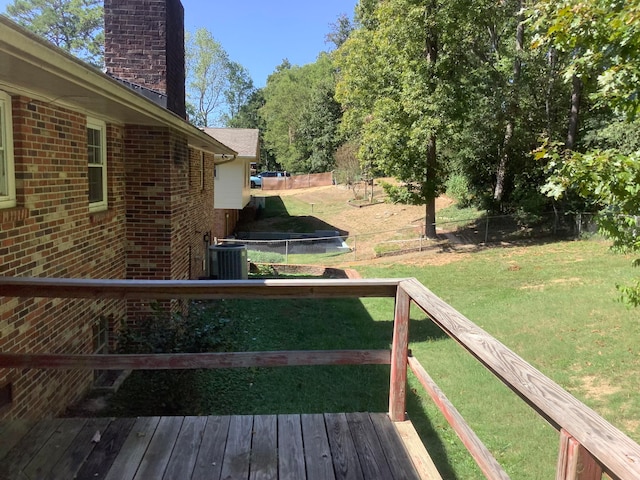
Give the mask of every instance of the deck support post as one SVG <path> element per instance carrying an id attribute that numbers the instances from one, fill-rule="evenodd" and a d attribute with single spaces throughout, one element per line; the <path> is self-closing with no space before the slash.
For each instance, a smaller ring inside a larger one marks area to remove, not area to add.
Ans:
<path id="1" fill-rule="evenodd" d="M 410 297 L 399 284 L 396 293 L 392 348 L 391 355 L 390 389 L 389 398 L 389 415 L 392 421 L 399 422 L 405 420 L 406 389 L 407 375 L 408 337 L 410 308 Z"/>
<path id="2" fill-rule="evenodd" d="M 556 476 L 556 480 L 601 480 L 603 472 L 602 468 L 592 455 L 573 437 L 565 430 L 561 428 L 560 435 L 560 441 L 559 452 Z"/>

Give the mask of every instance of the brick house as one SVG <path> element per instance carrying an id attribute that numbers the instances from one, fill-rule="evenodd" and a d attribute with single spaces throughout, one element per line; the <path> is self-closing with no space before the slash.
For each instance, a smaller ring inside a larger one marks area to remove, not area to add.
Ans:
<path id="1" fill-rule="evenodd" d="M 179 0 L 105 0 L 106 74 L 94 69 L 0 16 L 0 276 L 147 279 L 193 279 L 204 275 L 207 247 L 214 233 L 214 155 L 235 156 L 237 152 L 185 121 L 183 10 Z M 3 297 L 0 290 L 0 351 L 22 353 L 88 353 L 104 350 L 104 332 L 115 329 L 133 306 L 121 300 L 99 301 Z M 0 418 L 55 415 L 86 392 L 94 379 L 91 373 L 61 370 L 4 370 L 0 370 Z"/>

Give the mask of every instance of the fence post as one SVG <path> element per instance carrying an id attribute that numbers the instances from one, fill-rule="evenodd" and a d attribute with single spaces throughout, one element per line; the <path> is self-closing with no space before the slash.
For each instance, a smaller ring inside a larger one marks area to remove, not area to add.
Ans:
<path id="1" fill-rule="evenodd" d="M 578 233 L 577 237 L 579 240 L 581 236 L 581 232 L 582 218 L 581 220 L 582 215 L 583 214 L 579 213 L 577 215 L 577 233 Z"/>
<path id="2" fill-rule="evenodd" d="M 489 228 L 489 211 L 487 211 L 486 223 L 485 234 L 485 241 L 484 239 L 485 246 L 488 242 Z"/>
<path id="3" fill-rule="evenodd" d="M 358 260 L 357 259 L 357 235 L 354 235 L 354 245 L 353 249 L 354 253 L 354 261 Z"/>
<path id="4" fill-rule="evenodd" d="M 556 480 L 601 480 L 603 472 L 601 467 L 590 453 L 573 437 L 566 431 L 563 428 L 560 432 L 560 441 L 558 461 L 556 475 Z"/>
<path id="5" fill-rule="evenodd" d="M 398 285 L 396 292 L 392 347 L 391 356 L 390 390 L 389 395 L 389 416 L 391 421 L 398 422 L 405 420 L 406 387 L 407 377 L 408 333 L 409 327 L 410 305 L 411 300 L 408 294 Z"/>
<path id="6" fill-rule="evenodd" d="M 288 257 L 289 241 L 287 240 L 285 240 L 285 265 L 288 265 Z"/>

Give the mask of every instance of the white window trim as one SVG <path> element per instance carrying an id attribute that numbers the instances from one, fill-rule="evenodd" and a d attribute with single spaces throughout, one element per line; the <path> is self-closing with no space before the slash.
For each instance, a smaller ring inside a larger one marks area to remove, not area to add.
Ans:
<path id="1" fill-rule="evenodd" d="M 108 207 L 107 174 L 107 154 L 106 131 L 106 123 L 100 120 L 91 118 L 87 118 L 87 130 L 89 128 L 100 131 L 101 143 L 101 150 L 102 164 L 87 164 L 87 169 L 90 166 L 102 168 L 103 193 L 104 197 L 101 201 L 89 203 L 89 211 L 94 212 L 106 210 Z"/>
<path id="2" fill-rule="evenodd" d="M 8 183 L 8 195 L 0 195 L 0 208 L 10 208 L 16 206 L 15 172 L 14 161 L 13 140 L 12 117 L 12 109 L 11 98 L 7 93 L 0 91 L 0 113 L 1 117 L 0 122 L 1 127 L 0 134 L 2 137 L 2 143 L 4 150 L 4 160 L 6 163 L 6 171 Z"/>

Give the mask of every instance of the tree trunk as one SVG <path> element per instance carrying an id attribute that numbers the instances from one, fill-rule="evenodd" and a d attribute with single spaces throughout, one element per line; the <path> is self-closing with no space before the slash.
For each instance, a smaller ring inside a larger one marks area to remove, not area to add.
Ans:
<path id="1" fill-rule="evenodd" d="M 577 141 L 578 127 L 582 88 L 583 86 L 582 81 L 579 76 L 574 75 L 572 79 L 571 107 L 569 117 L 566 145 L 566 149 L 573 150 Z"/>
<path id="2" fill-rule="evenodd" d="M 501 202 L 503 198 L 508 164 L 509 158 L 511 154 L 511 144 L 515 128 L 515 122 L 518 106 L 518 91 L 522 68 L 521 53 L 523 51 L 524 37 L 524 19 L 522 13 L 517 14 L 518 23 L 516 31 L 516 50 L 514 60 L 512 84 L 512 90 L 506 112 L 506 121 L 505 132 L 503 140 L 503 146 L 496 173 L 496 181 L 493 198 L 497 202 Z M 516 11 L 520 13 L 522 6 L 522 1 L 518 1 L 516 7 Z"/>
<path id="3" fill-rule="evenodd" d="M 553 136 L 553 131 L 556 118 L 554 109 L 555 101 L 553 97 L 554 87 L 556 80 L 556 71 L 558 55 L 555 47 L 551 47 L 548 52 L 547 59 L 548 57 L 548 70 L 547 85 L 545 97 L 546 129 L 546 135 L 550 140 Z"/>
<path id="4" fill-rule="evenodd" d="M 426 204 L 425 213 L 425 235 L 427 238 L 436 239 L 435 197 L 434 187 L 436 184 L 436 167 L 437 163 L 436 144 L 436 135 L 432 134 L 429 139 L 427 154 L 426 179 L 426 184 L 431 191 L 427 193 L 428 197 Z"/>
<path id="5" fill-rule="evenodd" d="M 425 178 L 425 183 L 426 189 L 423 190 L 425 194 L 426 203 L 425 212 L 425 237 L 432 239 L 436 239 L 435 199 L 436 192 L 435 187 L 437 183 L 436 175 L 437 159 L 436 142 L 437 136 L 433 130 L 428 139 Z M 437 2 L 432 0 L 425 10 L 426 31 L 425 54 L 427 63 L 434 66 L 437 61 L 438 55 L 438 34 L 432 17 L 436 14 L 437 6 Z M 434 77 L 431 82 L 435 82 Z"/>

